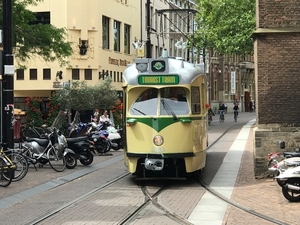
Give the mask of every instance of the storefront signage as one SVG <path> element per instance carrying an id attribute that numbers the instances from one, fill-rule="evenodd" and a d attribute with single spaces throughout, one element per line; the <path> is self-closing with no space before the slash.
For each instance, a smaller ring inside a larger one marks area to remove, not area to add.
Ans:
<path id="1" fill-rule="evenodd" d="M 109 64 L 111 64 L 119 66 L 128 66 L 126 65 L 131 63 L 130 62 L 125 60 L 119 59 L 114 59 L 110 57 L 109 58 Z"/>

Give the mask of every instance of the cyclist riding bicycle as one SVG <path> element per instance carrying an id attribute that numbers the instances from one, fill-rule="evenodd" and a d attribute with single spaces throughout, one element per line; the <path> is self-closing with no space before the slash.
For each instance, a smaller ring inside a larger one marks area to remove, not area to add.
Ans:
<path id="1" fill-rule="evenodd" d="M 233 108 L 234 112 L 234 119 L 236 122 L 238 115 L 238 111 L 239 109 L 238 104 L 235 104 Z"/>
<path id="2" fill-rule="evenodd" d="M 219 107 L 220 119 L 220 123 L 222 120 L 223 122 L 225 118 L 224 113 L 225 107 L 224 103 L 221 103 Z"/>

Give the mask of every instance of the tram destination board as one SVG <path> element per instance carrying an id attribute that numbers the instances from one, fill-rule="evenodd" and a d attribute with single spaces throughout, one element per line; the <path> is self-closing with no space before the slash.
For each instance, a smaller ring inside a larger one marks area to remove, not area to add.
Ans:
<path id="1" fill-rule="evenodd" d="M 138 77 L 138 83 L 141 85 L 174 85 L 179 84 L 179 76 L 177 75 L 142 75 Z"/>

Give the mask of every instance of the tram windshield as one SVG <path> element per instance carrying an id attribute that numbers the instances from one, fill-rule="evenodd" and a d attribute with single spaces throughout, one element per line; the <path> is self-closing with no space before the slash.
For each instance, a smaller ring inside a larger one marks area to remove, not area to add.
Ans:
<path id="1" fill-rule="evenodd" d="M 150 88 L 141 93 L 131 106 L 130 109 L 130 114 L 135 115 L 147 115 L 151 116 L 162 115 L 169 115 L 175 117 L 179 115 L 185 115 L 189 114 L 190 110 L 187 102 L 186 95 L 186 89 L 179 87 L 171 87 L 169 88 L 163 88 L 159 90 L 155 88 Z"/>

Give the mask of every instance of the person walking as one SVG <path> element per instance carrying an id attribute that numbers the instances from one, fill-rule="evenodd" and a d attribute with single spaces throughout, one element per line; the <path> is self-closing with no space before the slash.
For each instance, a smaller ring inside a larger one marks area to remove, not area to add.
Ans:
<path id="1" fill-rule="evenodd" d="M 91 120 L 96 123 L 98 124 L 99 122 L 100 114 L 100 110 L 97 108 L 96 108 L 92 118 Z"/>
<path id="2" fill-rule="evenodd" d="M 250 112 L 251 114 L 253 110 L 253 102 L 251 100 L 249 104 Z"/>

